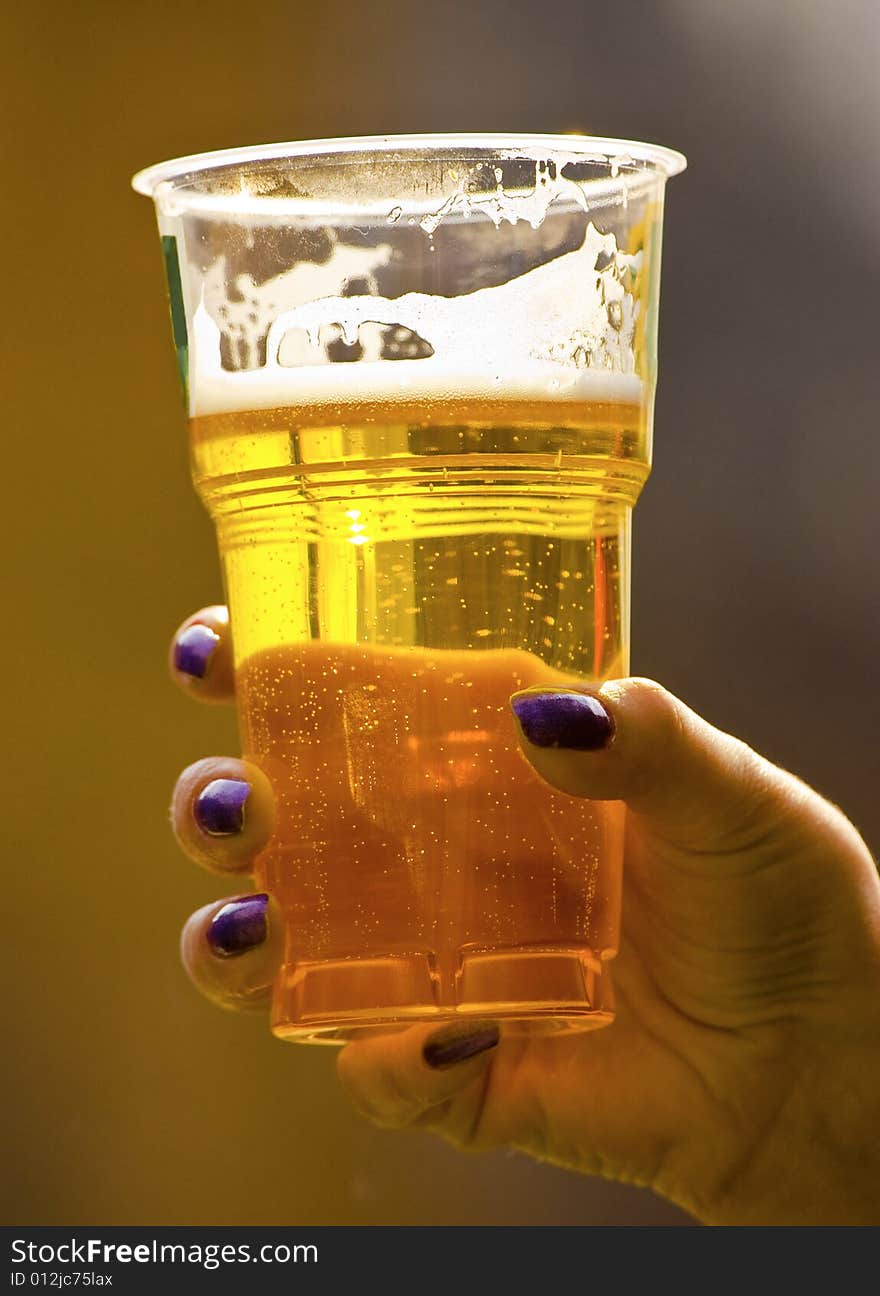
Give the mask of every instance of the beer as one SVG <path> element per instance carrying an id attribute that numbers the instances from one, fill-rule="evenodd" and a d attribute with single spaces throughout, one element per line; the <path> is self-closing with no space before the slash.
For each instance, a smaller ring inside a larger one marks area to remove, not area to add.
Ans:
<path id="1" fill-rule="evenodd" d="M 646 474 L 644 412 L 639 403 L 603 398 L 600 383 L 591 399 L 560 401 L 465 397 L 309 405 L 206 415 L 191 420 L 195 482 L 216 523 L 235 637 L 238 700 L 244 755 L 264 769 L 276 793 L 277 817 L 273 839 L 258 861 L 257 883 L 276 896 L 286 916 L 289 943 L 275 1001 L 275 1030 L 294 1038 L 344 1038 L 362 1022 L 373 1026 L 415 1019 L 490 1015 L 549 1027 L 602 1025 L 612 1011 L 604 967 L 616 950 L 623 807 L 575 800 L 545 786 L 519 752 L 508 698 L 520 688 L 595 682 L 627 671 L 629 511 Z"/>

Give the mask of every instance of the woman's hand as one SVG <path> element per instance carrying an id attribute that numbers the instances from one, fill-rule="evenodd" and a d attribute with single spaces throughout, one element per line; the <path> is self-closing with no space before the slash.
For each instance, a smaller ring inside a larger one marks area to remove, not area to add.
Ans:
<path id="1" fill-rule="evenodd" d="M 844 815 L 801 782 L 702 720 L 656 683 L 627 678 L 588 692 L 599 704 L 581 707 L 565 692 L 530 690 L 514 699 L 523 753 L 546 782 L 574 796 L 624 800 L 628 806 L 623 942 L 612 972 L 619 1002 L 615 1024 L 599 1032 L 559 1037 L 506 1037 L 492 1024 L 412 1029 L 350 1043 L 339 1056 L 339 1074 L 355 1105 L 380 1125 L 425 1127 L 472 1148 L 508 1145 L 573 1169 L 650 1187 L 709 1223 L 880 1223 L 880 883 L 868 849 Z M 189 767 L 177 784 L 172 811 L 174 829 L 186 854 L 216 871 L 243 876 L 272 833 L 272 792 L 260 770 L 234 758 L 213 758 Z M 248 894 L 210 904 L 189 918 L 182 939 L 184 965 L 201 991 L 223 1006 L 267 1008 L 283 935 L 270 899 Z M 172 646 L 172 674 L 188 692 L 206 702 L 232 702 L 233 680 L 225 608 L 201 610 L 180 628 Z M 613 741 L 592 751 L 583 749 L 613 731 Z"/>

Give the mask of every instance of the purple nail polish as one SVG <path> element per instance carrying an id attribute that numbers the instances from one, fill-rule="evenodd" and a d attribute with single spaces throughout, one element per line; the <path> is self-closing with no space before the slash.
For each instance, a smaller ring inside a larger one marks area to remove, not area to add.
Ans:
<path id="1" fill-rule="evenodd" d="M 494 1023 L 469 1022 L 450 1026 L 436 1032 L 429 1037 L 423 1047 L 423 1059 L 431 1069 L 440 1069 L 457 1064 L 497 1046 L 500 1039 L 500 1028 Z"/>
<path id="2" fill-rule="evenodd" d="M 261 893 L 242 896 L 226 903 L 214 916 L 207 930 L 207 939 L 213 953 L 222 958 L 232 957 L 245 952 L 264 942 L 267 934 L 267 919 L 268 895 Z"/>
<path id="3" fill-rule="evenodd" d="M 601 702 L 592 695 L 575 693 L 543 693 L 522 695 L 513 699 L 511 704 L 527 740 L 538 747 L 556 747 L 584 751 L 600 750 L 610 743 L 614 735 L 613 719 Z"/>
<path id="4" fill-rule="evenodd" d="M 193 806 L 194 817 L 199 827 L 209 836 L 228 836 L 240 832 L 244 826 L 244 807 L 251 790 L 250 784 L 243 780 L 235 779 L 216 779 L 207 784 L 198 795 Z"/>
<path id="5" fill-rule="evenodd" d="M 200 679 L 205 676 L 213 653 L 220 641 L 220 636 L 208 626 L 201 624 L 193 624 L 181 631 L 175 642 L 173 655 L 174 665 L 178 671 Z"/>

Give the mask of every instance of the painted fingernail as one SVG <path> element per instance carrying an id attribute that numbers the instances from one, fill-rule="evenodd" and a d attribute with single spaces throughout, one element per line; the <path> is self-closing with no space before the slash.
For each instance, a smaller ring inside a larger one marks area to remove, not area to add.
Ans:
<path id="1" fill-rule="evenodd" d="M 485 1052 L 497 1046 L 500 1039 L 500 1028 L 494 1023 L 469 1022 L 446 1027 L 430 1035 L 423 1046 L 423 1059 L 431 1069 L 442 1069 L 456 1064 Z"/>
<path id="2" fill-rule="evenodd" d="M 194 624 L 187 627 L 178 634 L 174 646 L 173 658 L 175 668 L 182 673 L 201 679 L 206 675 L 212 656 L 220 641 L 219 635 L 208 626 L 201 624 Z"/>
<path id="3" fill-rule="evenodd" d="M 268 895 L 260 893 L 242 896 L 227 903 L 215 914 L 207 930 L 207 939 L 213 953 L 222 958 L 232 957 L 244 953 L 265 941 L 268 929 L 267 920 Z"/>
<path id="4" fill-rule="evenodd" d="M 528 741 L 539 747 L 554 747 L 585 751 L 601 750 L 610 743 L 614 735 L 614 724 L 611 714 L 596 697 L 587 694 L 561 693 L 521 694 L 512 700 L 511 706 Z"/>
<path id="5" fill-rule="evenodd" d="M 193 806 L 194 817 L 199 827 L 209 836 L 228 836 L 240 832 L 244 826 L 244 807 L 251 790 L 249 782 L 237 779 L 217 779 L 207 784 L 198 795 Z"/>

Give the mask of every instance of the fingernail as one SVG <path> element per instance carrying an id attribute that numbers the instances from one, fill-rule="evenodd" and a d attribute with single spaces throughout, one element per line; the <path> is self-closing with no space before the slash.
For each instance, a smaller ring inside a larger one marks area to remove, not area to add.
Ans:
<path id="1" fill-rule="evenodd" d="M 607 747 L 614 735 L 614 724 L 611 715 L 597 698 L 591 694 L 565 693 L 522 694 L 512 699 L 511 706 L 528 741 L 539 747 L 556 747 L 584 751 L 593 751 Z"/>
<path id="2" fill-rule="evenodd" d="M 208 626 L 201 624 L 194 624 L 187 627 L 179 633 L 175 641 L 173 658 L 175 667 L 178 671 L 200 679 L 205 676 L 212 656 L 220 640 L 219 635 Z"/>
<path id="3" fill-rule="evenodd" d="M 217 779 L 207 784 L 195 799 L 193 810 L 196 823 L 207 834 L 213 836 L 226 836 L 240 832 L 244 826 L 244 807 L 251 790 L 249 783 L 238 779 Z"/>
<path id="4" fill-rule="evenodd" d="M 428 1038 L 423 1047 L 423 1059 L 430 1068 L 439 1069 L 454 1065 L 496 1047 L 500 1038 L 500 1028 L 492 1022 L 485 1023 L 469 1022 L 450 1026 L 437 1031 Z"/>
<path id="5" fill-rule="evenodd" d="M 268 895 L 260 893 L 243 896 L 227 903 L 215 914 L 207 930 L 207 939 L 214 955 L 225 958 L 240 954 L 264 942 L 267 934 L 267 917 Z"/>

